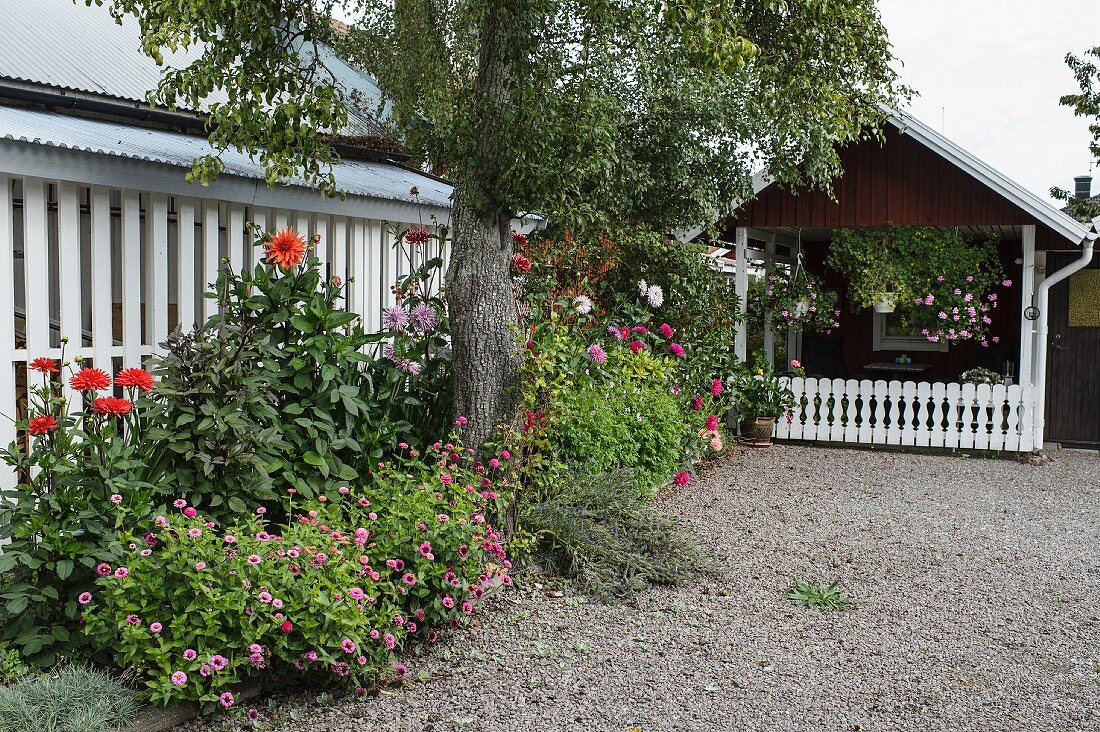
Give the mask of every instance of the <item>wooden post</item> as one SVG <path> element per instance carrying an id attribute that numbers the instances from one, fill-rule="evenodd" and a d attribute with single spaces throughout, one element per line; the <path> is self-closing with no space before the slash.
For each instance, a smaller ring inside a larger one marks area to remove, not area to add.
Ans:
<path id="1" fill-rule="evenodd" d="M 765 312 L 764 324 L 763 345 L 769 362 L 774 368 L 775 362 L 775 335 L 770 312 Z M 774 233 L 771 233 L 765 243 L 765 278 L 769 277 L 774 271 L 774 260 L 776 244 L 776 238 Z"/>
<path id="2" fill-rule="evenodd" d="M 801 330 L 793 327 L 788 327 L 787 332 L 787 351 L 786 355 L 787 363 L 783 366 L 786 368 L 791 360 L 802 360 L 801 348 L 802 344 L 802 335 Z M 802 252 L 801 236 L 792 250 L 793 254 L 791 267 L 796 267 Z"/>
<path id="3" fill-rule="evenodd" d="M 735 282 L 735 292 L 743 310 L 747 300 L 748 278 L 747 230 L 743 227 L 737 227 L 735 238 L 735 257 L 736 261 Z M 743 362 L 747 360 L 747 324 L 742 320 L 737 326 L 735 338 L 735 356 Z"/>
<path id="4" fill-rule="evenodd" d="M 1033 304 L 1036 265 L 1035 241 L 1036 229 L 1035 225 L 1023 225 L 1022 230 L 1022 247 L 1023 251 L 1022 274 L 1020 284 L 1021 302 L 1020 356 L 1017 377 L 1019 384 L 1031 386 L 1033 377 L 1033 363 L 1035 343 L 1035 321 L 1029 320 L 1021 316 L 1024 310 Z"/>

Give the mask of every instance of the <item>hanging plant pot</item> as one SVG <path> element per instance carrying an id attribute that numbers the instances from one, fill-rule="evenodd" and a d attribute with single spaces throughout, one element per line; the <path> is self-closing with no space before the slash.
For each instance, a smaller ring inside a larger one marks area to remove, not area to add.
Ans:
<path id="1" fill-rule="evenodd" d="M 806 316 L 808 314 L 811 303 L 809 299 L 800 299 L 795 306 L 795 312 L 799 318 Z"/>
<path id="2" fill-rule="evenodd" d="M 887 293 L 876 301 L 873 307 L 874 312 L 886 314 L 895 312 L 896 302 L 895 295 L 892 293 Z"/>
<path id="3" fill-rule="evenodd" d="M 770 447 L 772 443 L 772 438 L 774 431 L 775 417 L 758 417 L 745 419 L 740 422 L 740 433 L 744 445 L 752 447 Z"/>

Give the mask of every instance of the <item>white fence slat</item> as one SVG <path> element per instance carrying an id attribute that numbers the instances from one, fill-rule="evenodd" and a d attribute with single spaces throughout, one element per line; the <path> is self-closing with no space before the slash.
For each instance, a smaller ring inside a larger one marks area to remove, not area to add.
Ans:
<path id="1" fill-rule="evenodd" d="M 146 339 L 152 350 L 159 351 L 168 334 L 168 297 L 169 293 L 168 276 L 168 203 L 166 194 L 153 193 L 149 197 L 149 205 L 146 211 L 146 221 L 148 233 L 148 245 L 144 253 L 148 259 L 146 270 L 148 274 L 145 293 Z M 134 366 L 134 363 L 127 363 L 125 367 Z"/>
<path id="2" fill-rule="evenodd" d="M 1019 451 L 1026 452 L 1043 449 L 1043 444 L 1036 444 L 1034 433 L 1032 429 L 1034 416 L 1035 394 L 1034 388 L 1029 385 L 1021 387 L 1020 406 L 1020 438 Z"/>
<path id="3" fill-rule="evenodd" d="M 330 276 L 340 278 L 341 282 L 346 283 L 348 279 L 347 254 L 348 224 L 346 217 L 338 216 L 333 218 L 331 234 L 332 243 L 331 248 L 332 259 L 330 269 Z M 350 309 L 350 300 L 346 300 L 344 305 Z M 345 297 L 349 291 L 345 289 Z"/>
<path id="4" fill-rule="evenodd" d="M 900 445 L 902 436 L 900 415 L 901 407 L 900 402 L 902 397 L 901 386 L 901 382 L 897 381 L 890 381 L 887 386 L 886 392 L 889 412 L 886 438 L 887 444 L 896 445 Z"/>
<path id="5" fill-rule="evenodd" d="M 1002 384 L 992 386 L 991 407 L 991 422 L 989 430 L 989 440 L 988 449 L 1003 450 L 1005 445 L 1007 433 L 1006 427 L 1007 419 L 1006 406 L 1007 388 Z"/>
<path id="6" fill-rule="evenodd" d="M 48 230 L 47 205 L 47 182 L 41 178 L 25 177 L 24 182 L 23 212 L 24 234 L 23 241 L 25 280 L 25 328 L 28 357 L 32 359 L 45 354 L 50 345 L 49 336 L 50 303 Z"/>
<path id="7" fill-rule="evenodd" d="M 190 198 L 178 198 L 177 204 L 177 323 L 184 332 L 192 330 L 196 324 L 195 309 L 197 299 L 195 274 L 196 270 L 195 223 L 195 201 Z"/>
<path id="8" fill-rule="evenodd" d="M 926 447 L 931 444 L 932 429 L 930 425 L 932 421 L 931 416 L 934 409 L 934 404 L 932 400 L 932 385 L 928 382 L 919 382 L 916 386 L 916 394 L 915 427 L 916 433 L 915 446 Z"/>
<path id="9" fill-rule="evenodd" d="M 901 423 L 901 444 L 909 446 L 915 445 L 917 440 L 918 425 L 914 411 L 914 405 L 917 395 L 916 384 L 912 382 L 903 382 L 902 387 L 902 402 L 899 411 L 899 419 Z"/>
<path id="10" fill-rule="evenodd" d="M 59 336 L 68 340 L 67 354 L 83 346 L 82 309 L 82 283 L 80 257 L 80 211 L 79 190 L 75 183 L 59 181 L 58 188 L 57 228 L 58 236 L 58 278 L 56 283 L 50 283 L 58 288 L 59 306 Z M 73 411 L 83 411 L 83 396 L 65 383 L 65 394 Z"/>
<path id="11" fill-rule="evenodd" d="M 241 272 L 245 265 L 244 258 L 244 207 L 236 204 L 230 204 L 229 208 L 227 228 L 227 249 L 230 267 L 236 272 Z"/>
<path id="12" fill-rule="evenodd" d="M 60 182 L 58 186 L 58 251 L 60 335 L 67 338 L 74 348 L 82 347 L 82 288 L 81 277 L 71 277 L 71 273 L 80 273 L 80 209 L 79 190 L 75 183 Z M 65 286 L 60 286 L 60 282 L 65 282 Z"/>
<path id="13" fill-rule="evenodd" d="M 808 399 L 806 406 L 806 418 L 803 430 L 803 439 L 810 440 L 817 440 L 818 432 L 819 414 L 821 406 L 821 397 L 818 378 L 810 377 L 805 380 L 807 397 Z"/>
<path id="14" fill-rule="evenodd" d="M 5 175 L 0 175 L 0 370 L 0 447 L 5 448 L 16 439 L 16 429 L 13 421 L 16 416 L 16 405 L 14 351 L 15 306 L 14 287 L 4 283 L 14 283 L 14 223 L 12 199 L 12 179 Z M 17 483 L 15 474 L 7 470 L 0 470 L 0 488 L 10 488 Z"/>
<path id="15" fill-rule="evenodd" d="M 111 349 L 114 344 L 114 302 L 112 281 L 113 263 L 110 191 L 101 186 L 93 186 L 90 190 L 91 276 L 92 322 L 92 363 L 108 370 L 111 366 Z"/>
<path id="16" fill-rule="evenodd" d="M 829 437 L 830 441 L 842 442 L 844 438 L 847 415 L 845 411 L 846 404 L 845 391 L 846 383 L 844 379 L 837 378 L 832 380 L 831 388 L 832 398 L 830 405 L 830 424 Z"/>
<path id="17" fill-rule="evenodd" d="M 217 201 L 204 201 L 203 210 L 203 291 L 212 291 L 215 287 L 218 277 L 220 265 L 220 239 L 219 235 L 220 213 L 220 207 Z M 218 308 L 216 299 L 211 298 L 203 298 L 204 320 L 217 313 Z"/>
<path id="18" fill-rule="evenodd" d="M 930 417 L 931 425 L 928 446 L 933 447 L 944 447 L 946 434 L 945 423 L 945 406 L 947 399 L 947 385 L 941 382 L 936 382 L 931 385 L 931 400 L 932 404 Z"/>
<path id="19" fill-rule="evenodd" d="M 142 305 L 141 300 L 141 209 L 140 194 L 136 191 L 127 189 L 122 191 L 121 229 L 122 233 L 121 260 L 122 281 L 121 290 L 123 321 L 122 325 L 123 365 L 129 367 L 137 365 L 140 360 L 142 341 L 141 318 Z M 105 370 L 111 370 L 111 366 L 104 365 Z"/>
<path id="20" fill-rule="evenodd" d="M 847 396 L 847 404 L 845 412 L 846 420 L 843 430 L 843 441 L 853 443 L 858 441 L 859 429 L 859 417 L 860 381 L 853 379 L 848 379 L 845 383 L 844 389 Z"/>
<path id="21" fill-rule="evenodd" d="M 326 280 L 331 276 L 330 262 L 331 258 L 329 252 L 331 243 L 329 235 L 328 217 L 321 215 L 315 215 L 313 224 L 314 228 L 313 232 L 318 238 L 315 248 L 315 253 L 321 262 L 320 270 L 322 278 Z"/>
<path id="22" fill-rule="evenodd" d="M 959 447 L 966 449 L 973 449 L 975 445 L 974 418 L 974 408 L 976 396 L 976 388 L 974 384 L 967 383 L 961 385 L 958 407 L 959 416 L 958 421 L 960 434 Z"/>

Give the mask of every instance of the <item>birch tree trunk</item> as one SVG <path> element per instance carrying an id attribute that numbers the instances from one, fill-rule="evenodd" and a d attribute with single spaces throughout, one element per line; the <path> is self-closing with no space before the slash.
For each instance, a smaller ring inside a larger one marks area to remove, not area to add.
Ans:
<path id="1" fill-rule="evenodd" d="M 468 418 L 463 437 L 467 445 L 477 446 L 492 436 L 498 427 L 513 420 L 519 399 L 515 389 L 520 366 L 515 302 L 511 278 L 512 255 L 511 214 L 502 201 L 500 177 L 502 149 L 508 139 L 504 115 L 510 100 L 506 82 L 509 71 L 502 40 L 518 22 L 514 16 L 505 18 L 497 3 L 490 3 L 483 16 L 480 36 L 479 67 L 472 102 L 473 140 L 468 170 L 464 170 L 456 187 L 452 210 L 453 246 L 446 281 L 453 353 L 455 413 Z"/>

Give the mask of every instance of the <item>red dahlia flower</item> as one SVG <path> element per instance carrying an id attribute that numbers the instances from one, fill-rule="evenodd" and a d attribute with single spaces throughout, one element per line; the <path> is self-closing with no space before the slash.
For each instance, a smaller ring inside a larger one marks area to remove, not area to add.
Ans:
<path id="1" fill-rule="evenodd" d="M 43 374 L 58 373 L 59 371 L 53 359 L 45 357 L 38 357 L 31 361 L 28 368 Z"/>
<path id="2" fill-rule="evenodd" d="M 128 399 L 113 397 L 102 397 L 94 400 L 93 408 L 96 413 L 102 416 L 122 416 L 130 413 L 134 404 Z"/>
<path id="3" fill-rule="evenodd" d="M 428 242 L 430 234 L 427 228 L 423 226 L 414 226 L 408 230 L 405 236 L 405 241 L 410 244 L 423 244 Z"/>
<path id="4" fill-rule="evenodd" d="M 268 262 L 277 266 L 284 270 L 288 270 L 298 265 L 303 261 L 306 251 L 306 243 L 298 233 L 288 227 L 273 235 L 264 244 L 265 255 Z"/>
<path id="5" fill-rule="evenodd" d="M 49 415 L 40 415 L 31 419 L 28 425 L 28 430 L 31 435 L 36 435 L 45 434 L 54 429 L 58 426 L 58 421 L 53 417 Z"/>
<path id="6" fill-rule="evenodd" d="M 512 261 L 514 268 L 522 274 L 527 274 L 531 268 L 531 261 L 524 255 L 518 253 L 513 255 Z"/>
<path id="7" fill-rule="evenodd" d="M 96 368 L 83 368 L 70 379 L 70 386 L 74 389 L 81 392 L 102 390 L 108 388 L 111 384 L 111 377 L 106 371 Z"/>
<path id="8" fill-rule="evenodd" d="M 674 479 L 674 484 L 680 487 L 683 487 L 689 484 L 691 478 L 691 474 L 686 471 L 682 471 L 677 473 Z"/>
<path id="9" fill-rule="evenodd" d="M 120 386 L 127 387 L 135 387 L 144 392 L 151 391 L 154 385 L 154 380 L 151 374 L 143 368 L 129 368 L 123 370 L 118 373 L 115 379 L 115 383 Z"/>

